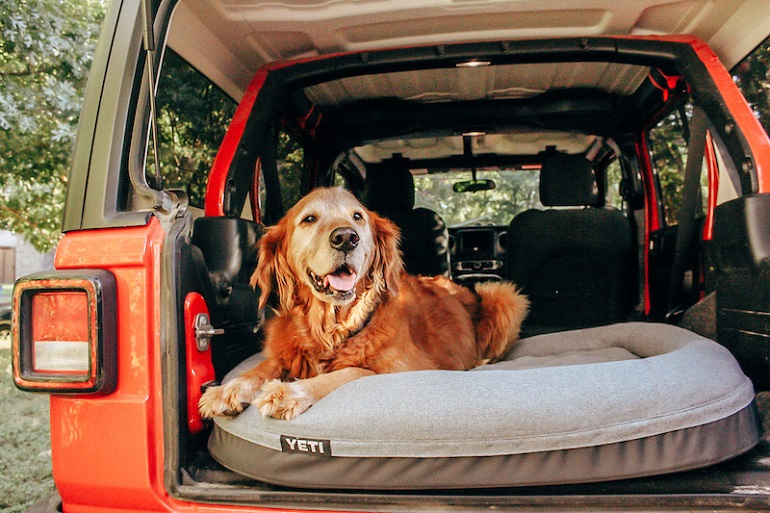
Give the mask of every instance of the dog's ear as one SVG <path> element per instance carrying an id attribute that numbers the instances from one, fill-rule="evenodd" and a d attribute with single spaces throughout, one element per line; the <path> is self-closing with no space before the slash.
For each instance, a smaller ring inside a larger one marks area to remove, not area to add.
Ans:
<path id="1" fill-rule="evenodd" d="M 277 288 L 280 305 L 289 310 L 293 305 L 293 293 L 296 284 L 290 270 L 286 255 L 287 223 L 282 219 L 277 225 L 267 228 L 258 242 L 258 261 L 256 269 L 251 278 L 250 283 L 252 287 L 260 289 L 259 308 L 264 308 L 274 287 Z"/>
<path id="2" fill-rule="evenodd" d="M 375 276 L 379 275 L 383 282 L 384 287 L 393 295 L 397 295 L 400 281 L 400 277 L 404 269 L 403 259 L 399 249 L 400 233 L 398 227 L 391 221 L 373 212 L 369 212 L 375 243 L 375 249 L 372 266 Z"/>

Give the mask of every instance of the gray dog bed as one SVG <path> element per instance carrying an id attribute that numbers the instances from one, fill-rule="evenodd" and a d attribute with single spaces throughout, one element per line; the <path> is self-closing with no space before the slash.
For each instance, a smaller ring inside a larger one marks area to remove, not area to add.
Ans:
<path id="1" fill-rule="evenodd" d="M 212 455 L 224 466 L 236 472 L 265 482 L 296 487 L 375 489 L 436 489 L 526 486 L 612 480 L 694 469 L 723 461 L 750 450 L 762 437 L 751 384 L 727 349 L 689 331 L 662 324 L 631 323 L 536 336 L 519 342 L 505 361 L 469 371 L 424 371 L 372 376 L 358 380 L 335 391 L 292 422 L 263 418 L 255 408 L 247 408 L 238 418 L 217 418 L 208 444 Z M 257 358 L 243 363 L 231 377 L 256 364 Z"/>

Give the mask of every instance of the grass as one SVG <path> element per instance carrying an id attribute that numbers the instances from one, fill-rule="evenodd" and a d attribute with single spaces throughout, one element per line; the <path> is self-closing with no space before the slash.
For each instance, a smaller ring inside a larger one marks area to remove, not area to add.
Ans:
<path id="1" fill-rule="evenodd" d="M 0 347 L 0 428 L 0 511 L 7 513 L 21 512 L 54 490 L 54 485 L 51 473 L 51 463 L 48 396 L 22 392 L 16 389 L 12 381 L 10 349 Z"/>

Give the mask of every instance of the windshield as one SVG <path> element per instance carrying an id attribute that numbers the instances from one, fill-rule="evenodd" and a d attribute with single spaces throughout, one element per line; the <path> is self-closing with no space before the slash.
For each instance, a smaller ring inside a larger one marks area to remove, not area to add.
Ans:
<path id="1" fill-rule="evenodd" d="M 476 178 L 480 180 L 492 179 L 497 186 L 492 190 L 459 193 L 453 191 L 453 185 L 458 182 L 471 180 L 472 176 L 470 170 L 453 170 L 448 172 L 428 173 L 424 171 L 422 175 L 417 171 L 414 178 L 415 184 L 415 206 L 431 209 L 438 213 L 449 227 L 480 225 L 508 225 L 514 216 L 525 210 L 534 208 L 543 209 L 539 199 L 539 169 L 510 170 L 496 170 L 478 170 Z"/>

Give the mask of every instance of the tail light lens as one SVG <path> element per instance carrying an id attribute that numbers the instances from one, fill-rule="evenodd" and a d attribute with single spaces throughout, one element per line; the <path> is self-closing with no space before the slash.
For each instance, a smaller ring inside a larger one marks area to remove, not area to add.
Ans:
<path id="1" fill-rule="evenodd" d="M 16 386 L 25 391 L 56 393 L 108 393 L 114 390 L 116 383 L 116 292 L 115 279 L 111 272 L 101 270 L 83 270 L 36 274 L 20 279 L 14 287 L 12 335 L 13 345 L 13 375 Z"/>

